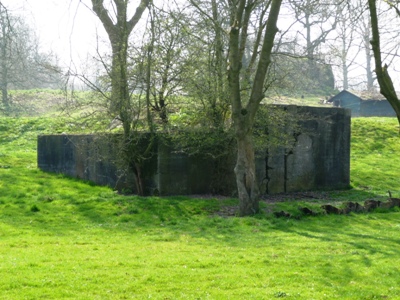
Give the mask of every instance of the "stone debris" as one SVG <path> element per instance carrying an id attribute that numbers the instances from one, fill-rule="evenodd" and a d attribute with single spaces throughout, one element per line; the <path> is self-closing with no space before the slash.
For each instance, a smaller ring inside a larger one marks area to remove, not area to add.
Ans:
<path id="1" fill-rule="evenodd" d="M 281 217 L 290 218 L 293 216 L 289 213 L 284 211 L 278 211 L 280 212 L 276 212 L 272 213 L 276 216 L 275 217 L 279 218 Z"/>
<path id="2" fill-rule="evenodd" d="M 390 209 L 396 207 L 400 207 L 400 198 L 389 198 L 387 202 L 383 202 L 378 200 L 369 199 L 364 202 L 364 205 L 358 204 L 360 203 L 348 201 L 343 203 L 343 208 L 339 208 L 332 205 L 328 204 L 321 205 L 321 209 L 327 214 L 343 214 L 356 213 L 369 212 L 375 209 L 379 208 Z M 309 216 L 314 216 L 319 214 L 306 207 L 299 207 L 300 212 L 304 215 Z M 289 212 L 282 211 L 272 213 L 277 217 L 282 217 L 291 218 L 292 216 Z"/>

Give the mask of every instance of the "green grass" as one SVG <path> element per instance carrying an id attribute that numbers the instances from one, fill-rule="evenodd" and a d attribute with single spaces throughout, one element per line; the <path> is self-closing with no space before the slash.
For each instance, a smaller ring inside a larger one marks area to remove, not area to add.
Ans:
<path id="1" fill-rule="evenodd" d="M 302 97 L 301 95 L 295 96 L 286 96 L 280 95 L 278 96 L 272 96 L 268 98 L 264 101 L 266 104 L 285 104 L 294 105 L 307 106 L 328 107 L 332 107 L 332 104 L 322 104 L 322 102 L 326 97 L 311 96 L 307 96 L 303 98 Z"/>
<path id="2" fill-rule="evenodd" d="M 353 120 L 352 147 L 351 159 L 352 169 L 352 182 L 354 186 L 380 194 L 385 193 L 389 190 L 397 192 L 397 197 L 400 197 L 400 180 L 398 167 L 400 164 L 399 156 L 400 150 L 400 138 L 398 124 L 395 118 L 358 118 Z"/>
<path id="3" fill-rule="evenodd" d="M 307 217 L 299 219 L 279 219 L 268 213 L 244 218 L 225 218 L 214 215 L 221 207 L 237 205 L 237 199 L 193 199 L 189 197 L 150 197 L 122 196 L 109 189 L 59 175 L 41 172 L 36 166 L 36 134 L 79 130 L 65 120 L 41 118 L 0 118 L 0 299 L 277 299 L 400 299 L 400 235 L 399 210 L 378 213 Z M 317 207 L 323 202 L 362 201 L 368 198 L 384 198 L 390 189 L 394 196 L 400 197 L 400 185 L 398 173 L 400 147 L 396 121 L 392 118 L 361 118 L 352 120 L 351 178 L 353 189 L 342 191 L 326 191 L 326 199 L 296 202 L 288 198 L 286 202 L 275 204 L 262 203 L 262 207 L 271 210 L 284 209 L 295 212 L 298 206 Z"/>

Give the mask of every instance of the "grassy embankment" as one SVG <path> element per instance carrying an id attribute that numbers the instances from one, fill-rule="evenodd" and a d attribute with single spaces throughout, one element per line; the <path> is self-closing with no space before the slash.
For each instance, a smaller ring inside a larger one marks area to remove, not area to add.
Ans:
<path id="1" fill-rule="evenodd" d="M 262 299 L 400 299 L 400 260 L 399 211 L 344 215 L 304 217 L 299 220 L 276 219 L 270 214 L 247 218 L 222 218 L 212 213 L 223 206 L 237 204 L 237 199 L 192 199 L 188 197 L 148 198 L 118 195 L 110 189 L 39 171 L 36 167 L 36 134 L 67 131 L 68 124 L 59 119 L 33 118 L 0 118 L 0 299 Z M 323 202 L 362 201 L 366 198 L 384 197 L 390 189 L 396 197 L 400 196 L 399 164 L 400 141 L 394 118 L 353 119 L 352 148 L 352 190 L 326 192 L 324 199 L 301 203 L 314 208 Z M 289 200 L 275 205 L 269 209 L 296 209 L 298 204 Z"/>

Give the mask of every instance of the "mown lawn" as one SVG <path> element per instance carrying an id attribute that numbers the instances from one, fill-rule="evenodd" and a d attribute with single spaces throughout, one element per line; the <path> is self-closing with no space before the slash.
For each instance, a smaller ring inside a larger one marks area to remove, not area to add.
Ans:
<path id="1" fill-rule="evenodd" d="M 36 136 L 40 133 L 68 131 L 68 122 L 42 118 L 0 118 L 0 299 L 273 299 L 277 298 L 298 299 L 400 299 L 400 214 L 399 209 L 361 214 L 308 217 L 297 219 L 275 218 L 271 213 L 245 218 L 223 218 L 214 213 L 222 207 L 236 205 L 237 199 L 193 199 L 189 197 L 147 198 L 120 195 L 109 189 L 57 175 L 42 172 L 36 168 Z M 389 189 L 395 197 L 400 197 L 399 156 L 400 146 L 395 119 L 391 118 L 353 119 L 352 142 L 352 189 L 344 191 L 327 191 L 324 198 L 301 203 L 313 207 L 325 202 L 338 203 L 348 200 L 361 202 L 367 198 L 385 198 Z M 269 209 L 297 209 L 298 204 L 289 198 L 287 202 L 275 204 Z M 273 204 L 262 203 L 263 208 Z"/>

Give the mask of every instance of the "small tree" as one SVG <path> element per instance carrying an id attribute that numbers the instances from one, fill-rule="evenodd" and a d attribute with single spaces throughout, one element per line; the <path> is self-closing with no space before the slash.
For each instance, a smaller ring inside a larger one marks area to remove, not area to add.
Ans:
<path id="1" fill-rule="evenodd" d="M 201 104 L 201 108 L 202 119 L 206 121 L 208 129 L 209 127 L 221 132 L 225 130 L 225 122 L 228 117 L 230 104 L 227 80 L 228 38 L 224 28 L 228 27 L 229 11 L 224 1 L 201 1 L 189 0 L 190 4 L 193 9 L 189 11 L 190 15 L 188 15 L 186 24 L 181 24 L 181 27 L 187 29 L 189 41 L 187 50 L 191 59 L 190 63 L 187 64 L 184 75 L 184 88 L 187 94 Z"/>
<path id="2" fill-rule="evenodd" d="M 122 121 L 125 135 L 129 136 L 131 128 L 132 118 L 130 111 L 131 107 L 131 95 L 129 90 L 127 65 L 128 55 L 129 37 L 133 29 L 139 21 L 150 0 L 142 0 L 136 10 L 135 14 L 129 19 L 127 19 L 129 1 L 123 0 L 113 0 L 112 3 L 115 13 L 115 19 L 113 20 L 110 13 L 106 8 L 103 0 L 92 0 L 93 10 L 103 25 L 106 31 L 111 44 L 112 53 L 111 58 L 112 62 L 109 76 L 111 80 L 111 85 L 110 108 L 112 112 L 119 116 Z"/>
<path id="3" fill-rule="evenodd" d="M 183 88 L 183 76 L 186 66 L 189 61 L 187 48 L 189 43 L 187 33 L 181 26 L 180 21 L 184 21 L 185 16 L 177 10 L 164 11 L 161 7 L 160 9 L 154 9 L 153 16 L 151 38 L 153 42 L 153 53 L 151 61 L 146 62 L 152 64 L 151 73 L 150 89 L 152 98 L 151 105 L 153 110 L 157 112 L 160 119 L 164 126 L 168 123 L 168 119 L 167 106 L 172 103 L 168 102 L 173 96 L 178 94 Z"/>
<path id="4" fill-rule="evenodd" d="M 129 0 L 115 0 L 111 1 L 111 10 L 106 8 L 103 0 L 92 0 L 92 8 L 96 15 L 100 20 L 106 31 L 111 45 L 111 67 L 108 74 L 111 82 L 111 89 L 109 99 L 109 112 L 122 122 L 123 130 L 123 142 L 122 140 L 123 153 L 126 164 L 135 172 L 136 178 L 136 184 L 138 193 L 142 195 L 144 192 L 144 186 L 142 180 L 142 164 L 146 152 L 150 151 L 152 145 L 140 150 L 134 146 L 141 143 L 141 138 L 135 134 L 134 127 L 135 127 L 134 110 L 134 105 L 132 97 L 132 92 L 129 86 L 128 60 L 129 38 L 132 31 L 139 21 L 143 13 L 149 5 L 150 0 L 142 0 L 136 10 L 132 17 L 128 18 L 128 10 Z M 147 100 L 147 104 L 149 104 L 149 87 L 148 83 L 146 88 Z M 148 57 L 151 57 L 152 48 L 148 47 Z M 104 92 L 103 95 L 108 95 Z"/>
<path id="5" fill-rule="evenodd" d="M 271 62 L 271 54 L 274 44 L 275 36 L 278 30 L 276 25 L 282 1 L 280 0 L 272 0 L 267 2 L 252 0 L 241 0 L 230 3 L 230 22 L 229 45 L 229 66 L 228 77 L 230 96 L 232 107 L 232 117 L 235 135 L 237 143 L 237 159 L 235 169 L 235 173 L 240 203 L 240 216 L 252 215 L 259 211 L 259 191 L 258 182 L 256 177 L 255 160 L 252 132 L 256 114 L 258 110 L 260 103 L 264 97 L 266 76 Z M 249 93 L 244 93 L 241 89 L 241 76 L 243 56 L 248 36 L 248 31 L 252 12 L 257 5 L 268 5 L 270 8 L 261 45 L 261 50 L 256 49 L 259 54 L 256 70 L 250 89 Z"/>

